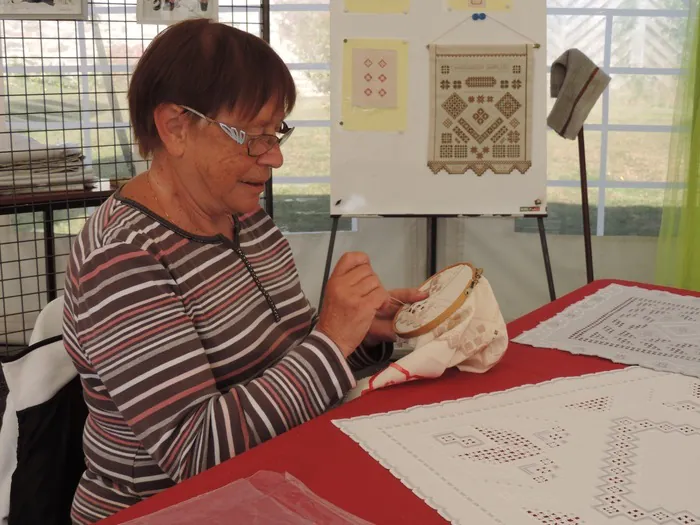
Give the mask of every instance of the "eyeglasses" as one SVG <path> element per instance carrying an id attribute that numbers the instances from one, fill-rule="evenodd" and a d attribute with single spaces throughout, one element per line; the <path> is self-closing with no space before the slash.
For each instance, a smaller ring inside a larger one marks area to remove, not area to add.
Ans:
<path id="1" fill-rule="evenodd" d="M 263 155 L 271 150 L 277 145 L 281 145 L 287 140 L 294 130 L 294 126 L 290 128 L 284 120 L 278 132 L 281 136 L 267 134 L 249 135 L 244 131 L 215 120 L 187 106 L 181 105 L 181 108 L 211 123 L 219 126 L 223 132 L 237 143 L 241 145 L 247 142 L 248 155 L 252 157 L 258 157 Z"/>

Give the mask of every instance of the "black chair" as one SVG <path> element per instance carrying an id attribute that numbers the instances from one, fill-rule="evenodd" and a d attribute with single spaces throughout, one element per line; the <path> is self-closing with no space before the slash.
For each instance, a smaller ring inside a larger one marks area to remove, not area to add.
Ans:
<path id="1" fill-rule="evenodd" d="M 3 359 L 1 365 L 9 391 L 0 431 L 0 518 L 9 525 L 70 525 L 70 511 L 74 494 L 85 467 L 82 438 L 87 412 L 80 381 L 74 366 L 64 347 L 60 326 L 63 305 L 62 298 L 57 298 L 44 309 L 37 320 L 29 346 L 18 354 Z"/>

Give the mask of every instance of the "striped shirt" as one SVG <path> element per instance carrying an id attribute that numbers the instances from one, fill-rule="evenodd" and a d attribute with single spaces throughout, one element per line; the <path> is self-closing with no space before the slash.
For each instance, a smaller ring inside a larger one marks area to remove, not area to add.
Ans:
<path id="1" fill-rule="evenodd" d="M 72 247 L 65 286 L 64 343 L 81 377 L 89 413 L 84 432 L 86 468 L 74 499 L 71 519 L 78 524 L 93 523 L 245 451 L 323 413 L 338 402 L 355 384 L 352 371 L 389 358 L 381 349 L 359 349 L 347 360 L 333 341 L 313 327 L 317 316 L 303 292 L 288 242 L 263 209 L 235 218 L 234 242 L 221 237 L 195 237 L 184 232 L 139 205 L 115 194 L 91 216 Z"/>

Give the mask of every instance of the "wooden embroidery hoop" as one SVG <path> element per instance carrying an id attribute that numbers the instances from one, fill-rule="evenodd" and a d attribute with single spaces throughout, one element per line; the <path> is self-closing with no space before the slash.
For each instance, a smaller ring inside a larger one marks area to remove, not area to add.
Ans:
<path id="1" fill-rule="evenodd" d="M 461 266 L 466 266 L 470 268 L 472 272 L 472 277 L 454 301 L 438 315 L 433 319 L 424 325 L 413 330 L 405 331 L 400 331 L 397 327 L 397 320 L 400 315 L 412 305 L 403 305 L 396 314 L 393 321 L 393 328 L 398 337 L 409 339 L 414 338 L 428 333 L 436 328 L 441 324 L 452 316 L 465 302 L 478 282 L 483 270 L 479 268 L 475 268 L 472 264 L 464 262 L 455 264 L 448 266 L 428 279 L 419 287 L 422 289 L 429 283 L 439 275 L 450 269 Z"/>

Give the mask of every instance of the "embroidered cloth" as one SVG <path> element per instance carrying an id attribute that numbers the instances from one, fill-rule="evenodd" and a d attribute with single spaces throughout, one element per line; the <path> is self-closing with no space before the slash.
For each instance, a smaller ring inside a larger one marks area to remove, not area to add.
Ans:
<path id="1" fill-rule="evenodd" d="M 472 373 L 485 373 L 496 365 L 506 352 L 508 345 L 507 327 L 492 289 L 487 279 L 477 270 L 476 276 L 469 265 L 455 265 L 434 276 L 419 289 L 429 291 L 430 297 L 401 311 L 396 319 L 396 326 L 407 331 L 426 324 L 435 318 L 459 295 L 464 293 L 465 287 L 473 276 L 476 283 L 464 303 L 450 316 L 430 331 L 408 340 L 416 347 L 412 352 L 369 377 L 357 381 L 357 385 L 346 396 L 345 401 L 349 401 L 370 391 L 414 380 L 425 380 L 439 378 L 447 369 L 455 367 L 461 371 Z"/>
<path id="2" fill-rule="evenodd" d="M 681 373 L 700 377 L 700 298 L 682 296 L 663 291 L 611 284 L 568 308 L 535 328 L 515 338 L 514 342 L 545 348 L 554 348 L 576 354 L 598 356 L 619 363 L 638 365 L 653 369 Z"/>
<path id="3" fill-rule="evenodd" d="M 533 67 L 533 45 L 460 46 L 450 45 L 430 45 L 430 129 L 428 166 L 436 174 L 443 170 L 450 174 L 462 174 L 470 171 L 480 176 L 490 169 L 494 174 L 524 173 L 531 168 Z"/>
<path id="4" fill-rule="evenodd" d="M 398 54 L 396 50 L 383 49 L 354 48 L 352 55 L 353 64 L 352 69 L 353 74 L 352 87 L 352 102 L 353 106 L 365 108 L 393 108 L 397 106 L 397 64 Z"/>
<path id="5" fill-rule="evenodd" d="M 686 376 L 633 367 L 621 370 L 530 385 L 502 392 L 333 422 L 450 523 L 464 525 L 623 525 L 700 524 L 700 499 L 697 495 L 697 474 L 700 464 L 700 381 Z"/>

